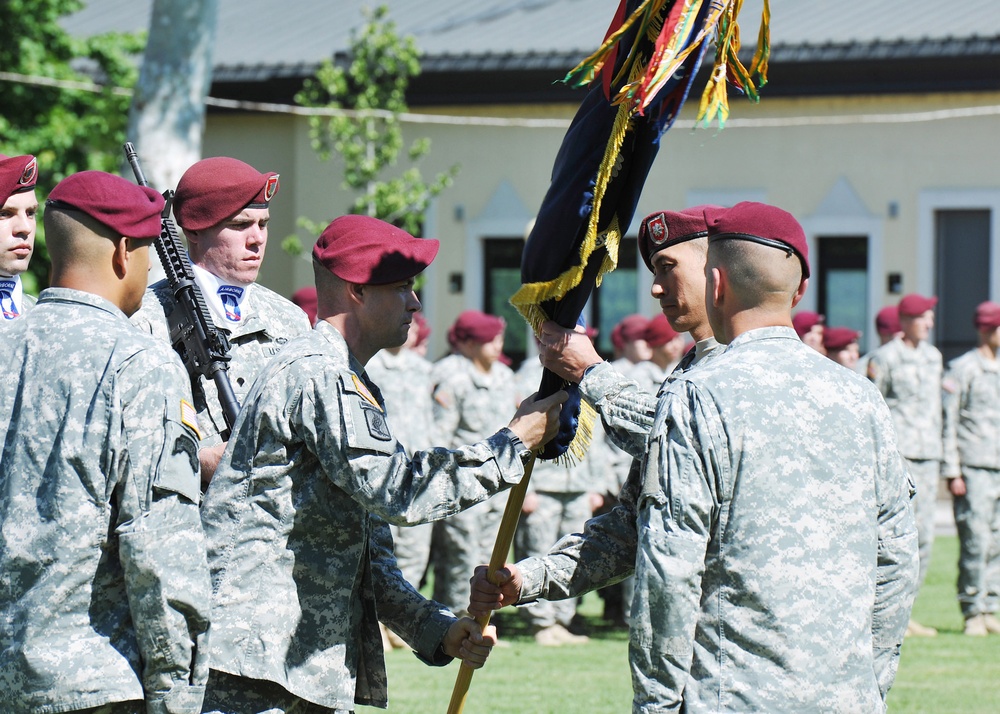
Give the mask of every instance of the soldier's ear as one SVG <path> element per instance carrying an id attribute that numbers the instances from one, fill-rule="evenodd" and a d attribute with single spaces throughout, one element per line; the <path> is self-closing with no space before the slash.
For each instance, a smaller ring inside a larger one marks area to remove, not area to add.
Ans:
<path id="1" fill-rule="evenodd" d="M 365 285 L 353 283 L 348 283 L 348 293 L 352 301 L 357 304 L 362 304 L 365 299 Z"/>
<path id="2" fill-rule="evenodd" d="M 113 242 L 114 247 L 112 255 L 112 265 L 116 275 L 120 279 L 124 278 L 127 271 L 129 256 L 129 239 L 126 237 L 121 237 Z"/>
<path id="3" fill-rule="evenodd" d="M 800 301 L 804 296 L 804 295 L 808 286 L 809 278 L 805 278 L 801 281 L 798 289 L 793 296 L 791 305 L 793 309 Z"/>

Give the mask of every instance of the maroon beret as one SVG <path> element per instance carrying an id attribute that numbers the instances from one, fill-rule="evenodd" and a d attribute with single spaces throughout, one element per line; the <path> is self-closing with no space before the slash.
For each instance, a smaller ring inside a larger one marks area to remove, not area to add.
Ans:
<path id="1" fill-rule="evenodd" d="M 647 268 L 653 272 L 652 258 L 655 253 L 666 248 L 679 243 L 708 236 L 708 230 L 703 211 L 711 206 L 695 206 L 678 212 L 670 211 L 661 211 L 646 216 L 639 225 L 638 246 Z"/>
<path id="2" fill-rule="evenodd" d="M 988 301 L 978 304 L 976 309 L 974 323 L 977 328 L 990 329 L 1000 327 L 1000 304 Z"/>
<path id="3" fill-rule="evenodd" d="M 900 331 L 899 313 L 897 306 L 886 306 L 879 311 L 875 319 L 876 330 L 880 333 L 885 333 L 894 334 Z"/>
<path id="4" fill-rule="evenodd" d="M 621 329 L 619 334 L 623 344 L 635 341 L 640 339 L 644 339 L 646 329 L 650 320 L 641 314 L 633 314 L 627 316 L 620 321 L 619 325 Z"/>
<path id="5" fill-rule="evenodd" d="M 810 277 L 807 241 L 803 229 L 791 213 L 777 207 L 757 202 L 741 202 L 730 208 L 710 207 L 705 209 L 704 214 L 708 229 L 709 240 L 734 239 L 746 240 L 773 247 L 798 256 L 802 266 L 803 278 Z"/>
<path id="6" fill-rule="evenodd" d="M 661 313 L 650 320 L 647 325 L 644 335 L 644 339 L 650 347 L 658 347 L 666 344 L 678 336 L 679 333 L 674 330 L 669 323 L 665 315 Z"/>
<path id="7" fill-rule="evenodd" d="M 413 321 L 417 323 L 417 338 L 414 346 L 418 346 L 426 343 L 429 338 L 432 331 L 429 323 L 419 311 L 413 315 Z"/>
<path id="8" fill-rule="evenodd" d="M 794 315 L 792 319 L 793 327 L 800 338 L 807 333 L 811 331 L 813 327 L 824 322 L 824 316 L 812 311 L 800 311 Z"/>
<path id="9" fill-rule="evenodd" d="M 317 292 L 315 286 L 306 286 L 294 292 L 291 297 L 291 301 L 302 309 L 306 314 L 311 324 L 315 323 L 318 308 L 317 299 Z"/>
<path id="10" fill-rule="evenodd" d="M 89 170 L 70 175 L 55 186 L 46 201 L 54 206 L 63 205 L 83 212 L 121 236 L 141 239 L 160 236 L 161 216 L 165 198 L 152 188 L 139 186 L 118 176 L 99 171 Z"/>
<path id="11" fill-rule="evenodd" d="M 245 208 L 266 208 L 279 188 L 279 175 L 273 172 L 261 173 L 245 162 L 229 157 L 211 157 L 199 161 L 187 169 L 178 183 L 173 204 L 174 216 L 181 227 L 190 230 L 202 230 L 218 224 L 234 216 Z"/>
<path id="12" fill-rule="evenodd" d="M 905 316 L 916 317 L 922 315 L 929 310 L 933 310 L 938 301 L 937 297 L 925 297 L 914 292 L 903 297 L 898 304 L 898 312 L 900 316 Z"/>
<path id="13" fill-rule="evenodd" d="M 439 250 L 439 240 L 415 238 L 404 230 L 378 219 L 362 215 L 346 215 L 333 220 L 320 235 L 313 249 L 313 259 L 342 280 L 357 284 L 387 284 L 412 278 L 426 268 L 433 260 Z"/>
<path id="14" fill-rule="evenodd" d="M 36 185 L 37 173 L 37 161 L 35 157 L 30 155 L 25 155 L 10 157 L 0 154 L 0 207 L 4 204 L 11 195 L 33 189 Z"/>
<path id="15" fill-rule="evenodd" d="M 449 331 L 449 342 L 456 343 L 468 341 L 473 341 L 484 344 L 490 342 L 505 330 L 505 321 L 500 317 L 488 314 L 475 310 L 466 310 L 461 313 Z"/>
<path id="16" fill-rule="evenodd" d="M 829 351 L 834 351 L 843 349 L 852 343 L 858 341 L 859 333 L 852 329 L 844 327 L 826 327 L 824 331 L 823 340 L 824 348 Z"/>

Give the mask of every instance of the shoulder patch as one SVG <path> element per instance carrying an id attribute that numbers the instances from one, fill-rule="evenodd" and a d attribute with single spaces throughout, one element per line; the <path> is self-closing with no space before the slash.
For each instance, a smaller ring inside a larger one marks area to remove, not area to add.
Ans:
<path id="1" fill-rule="evenodd" d="M 942 387 L 946 392 L 951 393 L 956 393 L 959 389 L 959 385 L 957 381 L 949 377 L 942 380 Z"/>
<path id="2" fill-rule="evenodd" d="M 369 433 L 370 436 L 381 441 L 392 441 L 393 437 L 389 429 L 384 416 L 380 410 L 364 406 L 363 409 Z"/>
<path id="3" fill-rule="evenodd" d="M 181 422 L 193 430 L 200 441 L 202 437 L 198 423 L 197 412 L 193 405 L 185 399 L 181 399 L 180 408 Z"/>
<path id="4" fill-rule="evenodd" d="M 879 371 L 875 361 L 870 359 L 868 363 L 867 372 L 867 377 L 872 380 L 877 379 Z"/>

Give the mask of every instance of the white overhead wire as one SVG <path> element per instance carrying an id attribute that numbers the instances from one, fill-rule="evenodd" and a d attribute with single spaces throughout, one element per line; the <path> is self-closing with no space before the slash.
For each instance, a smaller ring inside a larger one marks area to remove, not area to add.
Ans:
<path id="1" fill-rule="evenodd" d="M 725 122 L 726 129 L 873 124 L 902 124 L 939 121 L 1000 115 L 1000 105 L 982 105 L 913 112 L 743 118 L 732 118 Z M 566 129 L 571 119 L 553 118 L 531 118 L 428 114 L 406 112 L 395 115 L 400 122 L 415 124 Z M 213 107 L 250 112 L 304 116 L 392 117 L 393 113 L 383 110 L 355 110 L 305 106 L 206 97 L 205 104 Z M 106 86 L 87 81 L 65 80 L 0 71 L 0 81 L 78 91 L 101 92 L 106 90 Z M 696 121 L 678 119 L 672 126 L 691 130 L 699 125 Z M 132 96 L 134 90 L 114 86 L 111 90 L 117 96 Z"/>

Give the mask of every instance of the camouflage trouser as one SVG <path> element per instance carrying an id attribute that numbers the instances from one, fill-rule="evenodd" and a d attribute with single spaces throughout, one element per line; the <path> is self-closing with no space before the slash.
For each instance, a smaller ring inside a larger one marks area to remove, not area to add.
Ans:
<path id="1" fill-rule="evenodd" d="M 431 542 L 434 524 L 427 523 L 408 527 L 391 526 L 394 544 L 394 554 L 396 558 L 398 567 L 405 579 L 418 589 L 430 558 Z"/>
<path id="2" fill-rule="evenodd" d="M 504 492 L 435 524 L 434 539 L 434 592 L 433 599 L 443 604 L 456 613 L 467 611 L 470 597 L 470 579 L 476 566 L 489 563 L 507 499 L 508 493 Z"/>
<path id="3" fill-rule="evenodd" d="M 923 584 L 930 562 L 934 537 L 936 502 L 940 476 L 940 460 L 915 460 L 905 459 L 907 467 L 916 487 L 916 494 L 914 500 L 914 512 L 918 534 L 919 562 L 919 573 L 918 588 Z"/>
<path id="4" fill-rule="evenodd" d="M 146 708 L 144 702 L 140 700 L 131 700 L 123 702 L 117 702 L 96 707 L 80 710 L 75 710 L 66 714 L 143 714 Z"/>
<path id="5" fill-rule="evenodd" d="M 202 713 L 207 714 L 346 714 L 346 712 L 332 709 L 308 702 L 292 694 L 276 683 L 228 674 L 212 669 L 208 680 Z"/>
<path id="6" fill-rule="evenodd" d="M 522 514 L 517 531 L 515 553 L 518 560 L 530 556 L 544 556 L 560 538 L 570 533 L 582 532 L 584 525 L 591 515 L 589 494 L 576 492 L 564 493 L 538 491 L 537 496 L 537 506 L 531 514 Z M 539 600 L 520 609 L 533 627 L 542 628 L 557 624 L 568 626 L 576 611 L 577 597 L 558 601 Z"/>
<path id="7" fill-rule="evenodd" d="M 954 513 L 960 544 L 958 587 L 958 599 L 964 617 L 997 612 L 1000 605 L 1000 470 L 962 466 L 962 473 L 967 489 L 966 495 L 954 498 Z"/>

